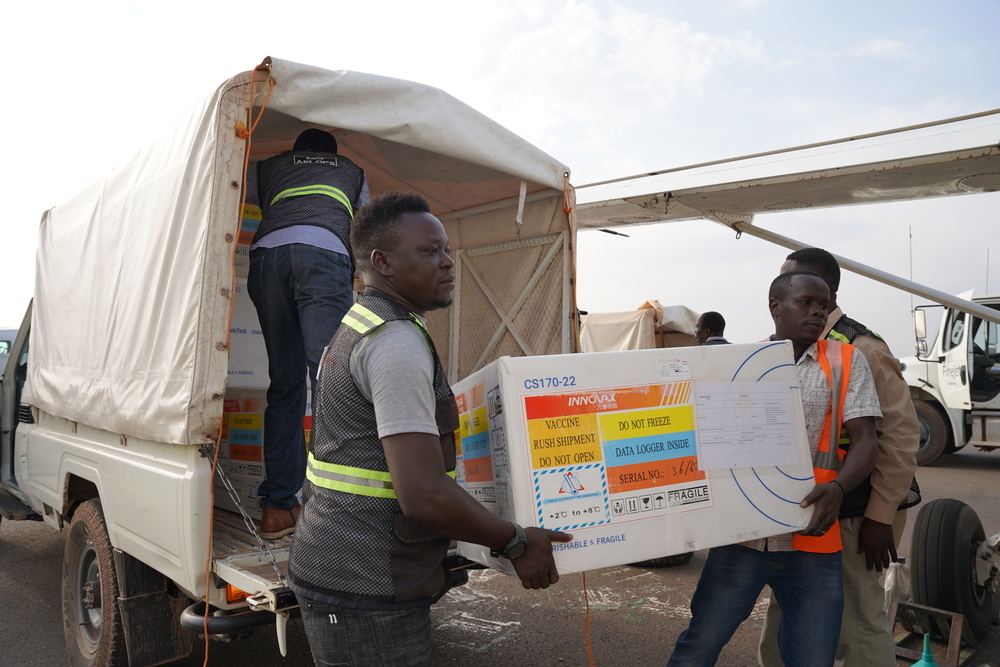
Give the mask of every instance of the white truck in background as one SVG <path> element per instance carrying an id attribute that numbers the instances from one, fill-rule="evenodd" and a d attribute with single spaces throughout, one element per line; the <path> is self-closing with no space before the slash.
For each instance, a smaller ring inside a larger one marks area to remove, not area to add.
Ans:
<path id="1" fill-rule="evenodd" d="M 231 639 L 262 625 L 274 625 L 284 654 L 284 623 L 297 612 L 295 598 L 284 584 L 290 538 L 264 543 L 245 514 L 225 508 L 228 487 L 248 511 L 256 504 L 253 481 L 237 477 L 260 473 L 260 423 L 267 383 L 266 358 L 255 313 L 245 291 L 249 244 L 256 222 L 251 206 L 240 207 L 244 189 L 252 205 L 253 162 L 290 149 L 301 130 L 315 127 L 335 134 L 343 154 L 365 169 L 372 194 L 397 190 L 422 193 L 447 230 L 456 262 L 454 307 L 430 314 L 427 324 L 452 383 L 500 356 L 576 352 L 576 307 L 573 294 L 574 196 L 567 167 L 439 89 L 386 77 L 322 69 L 269 58 L 261 66 L 232 77 L 118 169 L 44 215 L 40 228 L 34 296 L 2 369 L 0 425 L 0 519 L 37 520 L 68 533 L 63 561 L 62 606 L 67 653 L 72 667 L 147 666 L 171 662 L 190 654 L 195 634 Z"/>
<path id="2" fill-rule="evenodd" d="M 915 311 L 916 356 L 901 359 L 903 376 L 910 388 L 911 396 L 920 421 L 921 439 L 918 461 L 919 465 L 930 465 L 943 455 L 970 444 L 984 451 L 1000 448 L 1000 325 L 954 308 L 944 308 L 936 337 L 928 343 L 926 310 L 942 306 L 920 306 Z M 1000 311 L 1000 296 L 986 296 L 972 299 L 975 303 Z M 972 292 L 959 296 L 969 299 Z"/>

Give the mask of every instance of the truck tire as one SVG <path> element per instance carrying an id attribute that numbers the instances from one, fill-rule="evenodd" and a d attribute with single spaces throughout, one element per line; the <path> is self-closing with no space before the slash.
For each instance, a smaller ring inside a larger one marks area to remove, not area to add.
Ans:
<path id="1" fill-rule="evenodd" d="M 975 511 L 966 504 L 954 499 L 944 498 L 931 501 L 922 507 L 915 522 L 911 546 L 913 599 L 916 603 L 963 614 L 969 627 L 978 642 L 989 633 L 991 624 L 997 617 L 997 593 L 975 584 L 975 556 L 977 548 L 986 539 L 983 527 Z"/>
<path id="2" fill-rule="evenodd" d="M 64 632 L 68 657 L 71 667 L 127 667 L 128 662 L 121 617 L 117 602 L 118 588 L 112 549 L 99 499 L 83 502 L 75 512 L 66 541 L 62 572 L 62 599 Z"/>
<path id="3" fill-rule="evenodd" d="M 948 439 L 947 425 L 944 416 L 931 403 L 921 400 L 912 400 L 918 418 L 920 429 L 920 445 L 916 457 L 918 466 L 930 466 L 947 451 Z"/>

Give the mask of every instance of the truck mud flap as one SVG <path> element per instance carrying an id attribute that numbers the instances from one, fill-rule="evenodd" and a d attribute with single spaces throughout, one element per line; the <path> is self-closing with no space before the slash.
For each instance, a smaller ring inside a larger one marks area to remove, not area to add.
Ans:
<path id="1" fill-rule="evenodd" d="M 185 600 L 170 595 L 170 583 L 164 575 L 122 551 L 114 549 L 115 566 L 119 587 L 118 605 L 121 615 L 130 667 L 144 667 L 172 661 L 188 656 L 192 652 L 194 635 L 182 629 L 180 619 Z"/>

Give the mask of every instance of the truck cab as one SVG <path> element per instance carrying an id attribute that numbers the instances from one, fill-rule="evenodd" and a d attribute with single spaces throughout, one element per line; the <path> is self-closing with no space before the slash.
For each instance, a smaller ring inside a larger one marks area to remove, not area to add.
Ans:
<path id="1" fill-rule="evenodd" d="M 930 465 L 941 456 L 969 444 L 985 451 L 1000 448 L 1000 328 L 997 324 L 952 308 L 945 309 L 935 338 L 928 342 L 925 311 L 936 306 L 921 306 L 915 310 L 915 329 L 918 355 L 902 359 L 903 376 L 909 386 L 912 399 L 920 421 L 921 439 L 918 461 L 919 465 Z M 975 303 L 1000 310 L 1000 295 L 972 298 Z M 969 299 L 973 293 L 969 292 L 959 296 Z"/>

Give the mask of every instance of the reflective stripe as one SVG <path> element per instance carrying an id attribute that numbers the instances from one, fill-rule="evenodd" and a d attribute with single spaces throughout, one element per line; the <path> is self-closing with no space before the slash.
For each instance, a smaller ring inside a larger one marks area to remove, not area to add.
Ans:
<path id="1" fill-rule="evenodd" d="M 846 356 L 841 353 L 845 351 L 837 341 L 821 341 L 818 358 L 830 384 L 831 394 L 831 411 L 827 416 L 819 448 L 814 457 L 813 467 L 824 470 L 838 471 L 841 466 L 841 453 L 839 448 L 842 424 L 840 420 L 845 392 L 844 355 L 850 360 L 850 351 Z M 847 369 L 848 378 L 851 369 Z"/>
<path id="2" fill-rule="evenodd" d="M 309 452 L 307 463 L 306 477 L 315 485 L 325 488 L 351 494 L 385 498 L 396 498 L 390 474 L 383 471 L 375 471 L 330 463 L 316 460 Z"/>
<path id="3" fill-rule="evenodd" d="M 334 464 L 316 460 L 311 452 L 308 455 L 306 477 L 315 485 L 332 490 L 358 495 L 395 499 L 396 497 L 390 473 Z M 457 474 L 454 470 L 446 473 L 450 478 L 455 479 Z"/>
<path id="4" fill-rule="evenodd" d="M 841 354 L 841 346 L 836 344 L 832 345 L 826 344 L 825 352 L 830 365 L 831 375 L 831 423 L 829 429 L 829 436 L 828 451 L 836 455 L 839 443 L 840 427 L 840 417 L 843 407 L 842 403 L 841 388 L 843 377 L 843 362 Z M 836 467 L 824 466 L 828 469 L 835 470 L 840 468 L 839 461 Z"/>
<path id="5" fill-rule="evenodd" d="M 351 218 L 354 218 L 353 209 L 349 199 L 343 191 L 335 187 L 327 185 L 318 184 L 287 189 L 280 192 L 274 196 L 270 203 L 272 205 L 279 200 L 290 197 L 316 194 L 320 194 L 332 197 L 345 206 Z"/>
<path id="6" fill-rule="evenodd" d="M 355 303 L 350 310 L 361 320 L 367 322 L 371 328 L 376 328 L 385 322 L 382 318 L 366 307 L 359 303 Z"/>
<path id="7" fill-rule="evenodd" d="M 342 323 L 346 324 L 363 336 L 366 335 L 379 326 L 384 323 L 383 319 L 359 303 L 355 303 L 343 318 Z"/>
<path id="8" fill-rule="evenodd" d="M 832 329 L 827 336 L 828 339 L 834 339 L 844 343 L 850 344 L 849 339 L 843 334 Z"/>
<path id="9" fill-rule="evenodd" d="M 411 321 L 417 325 L 429 347 L 433 355 L 437 353 L 432 339 L 423 322 L 412 312 L 409 315 Z"/>

